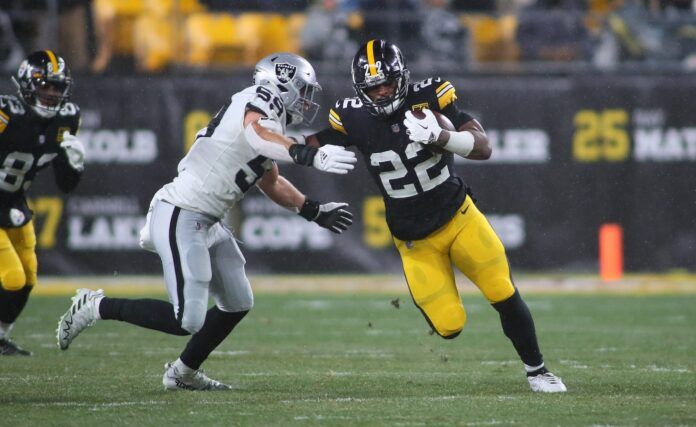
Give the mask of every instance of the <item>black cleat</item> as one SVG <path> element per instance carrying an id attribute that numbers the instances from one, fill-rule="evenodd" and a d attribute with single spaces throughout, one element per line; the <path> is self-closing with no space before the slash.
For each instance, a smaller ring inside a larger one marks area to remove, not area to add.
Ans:
<path id="1" fill-rule="evenodd" d="M 0 356 L 31 356 L 32 352 L 23 349 L 16 344 L 12 341 L 8 339 L 0 339 Z"/>

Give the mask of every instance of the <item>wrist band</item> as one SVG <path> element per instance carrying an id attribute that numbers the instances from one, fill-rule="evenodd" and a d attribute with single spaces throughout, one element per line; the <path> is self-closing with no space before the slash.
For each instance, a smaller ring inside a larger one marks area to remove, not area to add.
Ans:
<path id="1" fill-rule="evenodd" d="M 443 148 L 449 151 L 459 155 L 463 157 L 467 157 L 473 149 L 475 140 L 474 136 L 471 132 L 467 131 L 458 131 L 460 132 L 449 131 L 449 139 Z"/>

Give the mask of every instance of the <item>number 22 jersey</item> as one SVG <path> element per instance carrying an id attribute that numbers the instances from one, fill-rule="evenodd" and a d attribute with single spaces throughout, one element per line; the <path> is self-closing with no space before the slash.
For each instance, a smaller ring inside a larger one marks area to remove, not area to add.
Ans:
<path id="1" fill-rule="evenodd" d="M 423 239 L 449 221 L 466 198 L 466 186 L 462 178 L 454 174 L 453 166 L 453 154 L 448 152 L 441 154 L 435 153 L 420 143 L 410 141 L 403 123 L 406 111 L 426 108 L 440 113 L 448 117 L 456 128 L 471 120 L 471 116 L 458 110 L 454 102 L 457 98 L 454 86 L 449 82 L 434 77 L 410 85 L 404 104 L 399 110 L 386 117 L 373 116 L 357 97 L 340 99 L 329 112 L 329 127 L 316 135 L 320 145 L 330 144 L 356 147 L 362 154 L 370 174 L 382 193 L 386 209 L 386 220 L 392 235 L 401 240 L 416 240 Z"/>

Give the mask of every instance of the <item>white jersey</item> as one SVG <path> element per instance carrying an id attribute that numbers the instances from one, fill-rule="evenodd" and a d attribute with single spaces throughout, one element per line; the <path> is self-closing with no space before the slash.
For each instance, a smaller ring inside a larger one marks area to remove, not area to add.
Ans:
<path id="1" fill-rule="evenodd" d="M 223 217 L 226 211 L 239 201 L 264 173 L 273 167 L 273 161 L 259 154 L 247 141 L 244 134 L 244 116 L 248 105 L 277 122 L 284 133 L 286 124 L 286 112 L 274 87 L 256 85 L 236 93 L 221 109 L 206 127 L 199 132 L 191 149 L 178 165 L 178 176 L 159 190 L 153 198 L 163 200 L 185 209 L 210 215 L 219 219 Z"/>

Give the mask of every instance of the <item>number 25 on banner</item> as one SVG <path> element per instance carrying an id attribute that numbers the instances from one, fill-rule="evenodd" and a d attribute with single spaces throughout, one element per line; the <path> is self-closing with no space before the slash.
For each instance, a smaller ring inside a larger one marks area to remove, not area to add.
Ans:
<path id="1" fill-rule="evenodd" d="M 630 148 L 630 140 L 626 128 L 628 121 L 628 113 L 622 109 L 608 109 L 599 111 L 591 110 L 581 110 L 576 113 L 573 120 L 575 129 L 573 137 L 573 159 L 582 162 L 597 162 L 601 161 L 618 162 L 628 159 Z"/>

